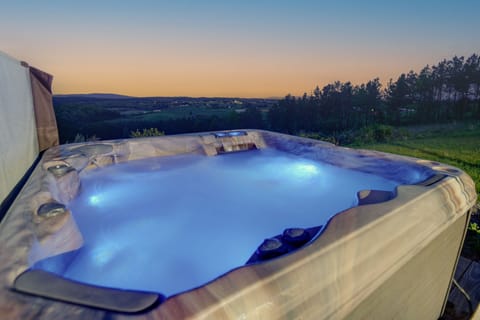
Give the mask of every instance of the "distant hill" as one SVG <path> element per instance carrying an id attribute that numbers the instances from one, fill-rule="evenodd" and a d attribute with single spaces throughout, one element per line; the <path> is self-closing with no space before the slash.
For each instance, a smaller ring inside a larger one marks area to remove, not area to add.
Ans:
<path id="1" fill-rule="evenodd" d="M 55 98 L 71 98 L 90 99 L 128 99 L 137 98 L 135 97 L 129 96 L 116 94 L 104 93 L 91 93 L 87 94 L 66 94 L 54 95 Z"/>
<path id="2" fill-rule="evenodd" d="M 117 99 L 126 99 L 153 100 L 151 99 L 166 101 L 176 100 L 177 101 L 181 100 L 182 101 L 190 100 L 203 101 L 240 101 L 244 102 L 253 101 L 277 101 L 282 99 L 278 97 L 258 98 L 249 98 L 227 97 L 199 97 L 177 96 L 157 96 L 139 97 L 122 95 L 118 94 L 104 93 L 89 93 L 87 94 L 58 94 L 54 95 L 54 98 L 65 99 L 77 99 L 81 100 L 100 99 L 108 100 Z"/>

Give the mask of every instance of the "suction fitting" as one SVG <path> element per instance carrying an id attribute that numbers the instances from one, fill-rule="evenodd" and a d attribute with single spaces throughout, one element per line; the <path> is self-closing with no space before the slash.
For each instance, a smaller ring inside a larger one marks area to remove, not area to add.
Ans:
<path id="1" fill-rule="evenodd" d="M 304 229 L 302 228 L 289 228 L 284 230 L 283 234 L 275 236 L 271 238 L 265 239 L 261 245 L 256 250 L 246 263 L 247 264 L 265 261 L 299 249 L 308 243 L 321 230 L 322 226 L 313 227 Z"/>
<path id="2" fill-rule="evenodd" d="M 67 212 L 65 205 L 55 202 L 49 202 L 51 203 L 46 203 L 41 205 L 38 209 L 37 211 L 37 215 L 43 217 L 48 217 L 46 218 L 57 216 L 61 214 L 63 214 Z"/>
<path id="3" fill-rule="evenodd" d="M 54 176 L 59 177 L 65 175 L 65 174 L 74 170 L 75 169 L 66 164 L 58 164 L 47 168 L 47 170 L 53 174 Z"/>
<path id="4" fill-rule="evenodd" d="M 268 238 L 270 239 L 265 239 L 262 244 L 258 247 L 257 252 L 258 255 L 261 260 L 269 259 L 275 257 L 279 256 L 287 252 L 288 248 L 284 245 L 280 239 L 276 238 Z"/>
<path id="5" fill-rule="evenodd" d="M 283 240 L 287 243 L 295 247 L 299 247 L 303 245 L 308 242 L 311 238 L 307 231 L 305 229 L 301 228 L 288 228 L 290 229 L 285 229 L 282 236 L 282 240 Z"/>

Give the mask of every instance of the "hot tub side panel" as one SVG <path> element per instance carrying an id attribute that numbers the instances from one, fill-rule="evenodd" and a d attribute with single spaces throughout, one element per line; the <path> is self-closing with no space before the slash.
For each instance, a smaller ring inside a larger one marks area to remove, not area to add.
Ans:
<path id="1" fill-rule="evenodd" d="M 442 314 L 453 276 L 464 235 L 469 218 L 469 214 L 464 214 L 448 228 L 444 230 L 424 248 L 418 248 L 419 252 L 406 264 L 388 280 L 382 283 L 380 287 L 362 301 L 360 305 L 353 309 L 346 319 L 430 319 L 434 320 L 439 318 Z"/>

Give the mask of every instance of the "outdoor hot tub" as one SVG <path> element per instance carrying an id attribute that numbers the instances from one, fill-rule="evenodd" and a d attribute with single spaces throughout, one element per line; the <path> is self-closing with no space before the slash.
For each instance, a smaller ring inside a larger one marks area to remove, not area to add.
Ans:
<path id="1" fill-rule="evenodd" d="M 87 319 L 117 319 L 144 316 L 149 319 L 272 319 L 291 318 L 314 319 L 340 318 L 359 319 L 436 319 L 442 314 L 476 194 L 472 180 L 463 171 L 439 163 L 370 151 L 343 148 L 319 141 L 260 130 L 230 131 L 64 145 L 48 149 L 0 225 L 0 310 L 10 318 Z"/>

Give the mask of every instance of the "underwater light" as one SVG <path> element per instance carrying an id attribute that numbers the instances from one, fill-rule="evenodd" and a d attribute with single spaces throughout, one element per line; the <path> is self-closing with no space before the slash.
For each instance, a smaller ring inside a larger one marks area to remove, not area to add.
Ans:
<path id="1" fill-rule="evenodd" d="M 230 132 L 220 132 L 214 133 L 214 134 L 216 138 L 231 137 L 242 136 L 246 136 L 247 134 L 247 132 L 243 131 L 232 131 Z"/>
<path id="2" fill-rule="evenodd" d="M 228 136 L 244 136 L 248 134 L 244 131 L 232 131 L 234 132 L 230 132 L 229 131 Z"/>
<path id="3" fill-rule="evenodd" d="M 121 249 L 121 247 L 116 243 L 112 241 L 109 241 L 105 240 L 93 250 L 90 254 L 91 254 L 91 258 L 95 265 L 99 266 L 103 266 L 110 262 L 116 255 Z"/>
<path id="4" fill-rule="evenodd" d="M 305 163 L 301 162 L 303 163 L 297 163 L 293 164 L 292 169 L 294 175 L 300 178 L 306 178 L 315 176 L 319 174 L 319 168 L 313 164 Z"/>
<path id="5" fill-rule="evenodd" d="M 95 206 L 99 204 L 100 204 L 101 201 L 103 197 L 99 194 L 95 194 L 97 195 L 93 195 L 88 198 L 88 203 L 91 205 Z"/>

